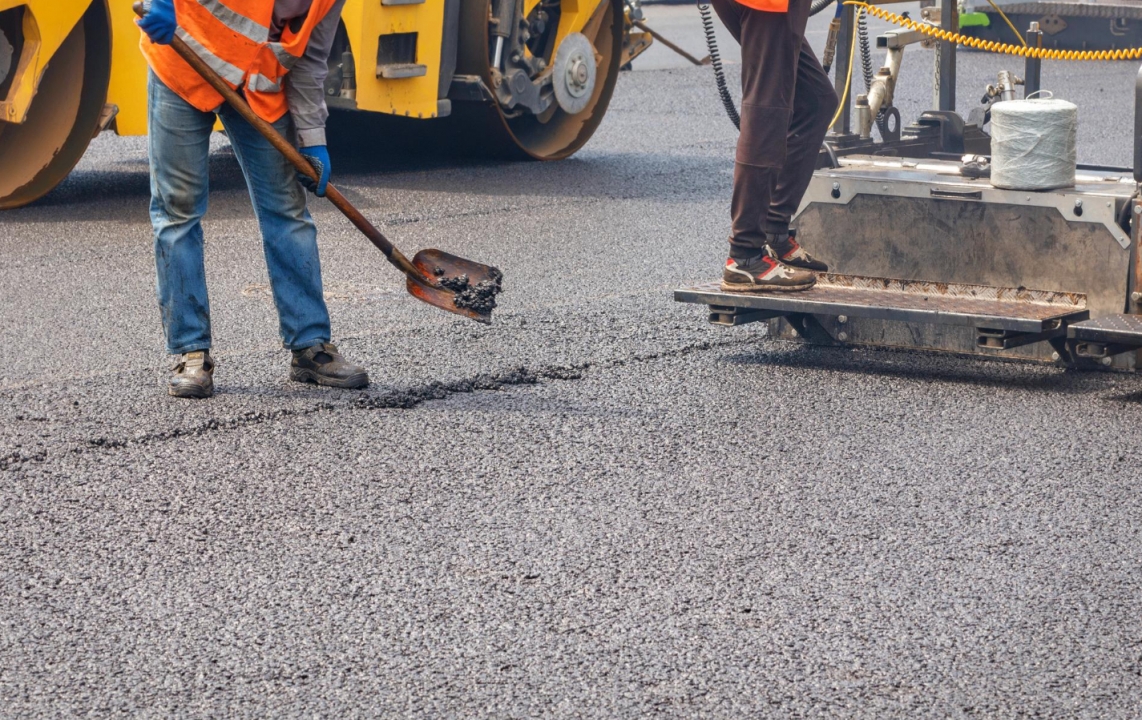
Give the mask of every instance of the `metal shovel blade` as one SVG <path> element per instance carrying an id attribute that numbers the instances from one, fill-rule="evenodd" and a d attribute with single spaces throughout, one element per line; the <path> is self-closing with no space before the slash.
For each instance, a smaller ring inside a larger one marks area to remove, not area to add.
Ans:
<path id="1" fill-rule="evenodd" d="M 502 272 L 497 268 L 475 262 L 435 249 L 428 249 L 418 252 L 411 261 L 429 283 L 408 274 L 407 288 L 410 293 L 422 301 L 447 311 L 467 317 L 483 323 L 491 323 L 491 314 L 496 305 L 496 297 L 502 290 Z"/>

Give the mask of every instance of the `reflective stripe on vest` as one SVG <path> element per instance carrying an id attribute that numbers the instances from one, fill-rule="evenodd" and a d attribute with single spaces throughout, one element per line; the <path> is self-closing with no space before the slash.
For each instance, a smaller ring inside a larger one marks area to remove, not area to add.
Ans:
<path id="1" fill-rule="evenodd" d="M 741 4 L 747 7 L 764 12 L 783 13 L 787 13 L 789 9 L 789 0 L 736 0 Z"/>
<path id="2" fill-rule="evenodd" d="M 241 84 L 245 76 L 244 70 L 225 61 L 213 54 L 182 28 L 177 28 L 176 35 L 180 38 L 213 70 L 228 82 L 236 86 Z"/>
<path id="3" fill-rule="evenodd" d="M 263 119 L 273 123 L 288 112 L 288 103 L 283 90 L 283 79 L 303 55 L 313 31 L 339 0 L 313 0 L 309 11 L 296 31 L 287 24 L 279 41 L 270 42 L 270 30 L 273 20 L 275 0 L 174 0 L 179 25 L 178 36 L 234 89 L 242 88 L 252 108 Z M 140 45 L 151 67 L 160 80 L 193 106 L 204 111 L 215 111 L 223 102 L 223 98 L 169 47 L 154 44 L 143 34 Z"/>
<path id="4" fill-rule="evenodd" d="M 251 74 L 247 80 L 246 87 L 250 90 L 256 92 L 280 92 L 281 88 L 280 82 L 274 81 L 259 74 Z"/>
<path id="5" fill-rule="evenodd" d="M 231 9 L 218 0 L 198 0 L 200 5 L 210 11 L 212 15 L 229 28 L 241 34 L 252 42 L 260 44 L 268 42 L 270 28 Z"/>
<path id="6" fill-rule="evenodd" d="M 278 61 L 286 70 L 290 70 L 300 58 L 290 54 L 281 43 L 269 43 L 268 47 L 274 54 Z"/>

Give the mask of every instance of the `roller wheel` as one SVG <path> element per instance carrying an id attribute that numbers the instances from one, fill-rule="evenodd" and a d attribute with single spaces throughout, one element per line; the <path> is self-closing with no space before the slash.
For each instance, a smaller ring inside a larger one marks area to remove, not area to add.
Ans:
<path id="1" fill-rule="evenodd" d="M 109 22 L 105 2 L 96 0 L 53 57 L 44 74 L 25 123 L 19 124 L 0 122 L 0 209 L 14 208 L 30 203 L 46 194 L 61 182 L 76 165 L 95 134 L 106 99 L 110 73 L 110 39 Z M 22 8 L 0 13 L 0 30 L 12 45 L 21 46 Z"/>
<path id="2" fill-rule="evenodd" d="M 606 111 L 617 80 L 623 40 L 623 14 L 620 0 L 607 0 L 601 21 L 587 39 L 601 58 L 593 91 L 583 110 L 572 115 L 558 107 L 542 115 L 524 114 L 510 116 L 496 103 L 454 103 L 454 112 L 465 130 L 465 141 L 481 148 L 481 152 L 507 158 L 524 158 L 554 160 L 569 157 L 587 142 L 599 125 Z M 491 88 L 491 39 L 489 35 L 490 0 L 466 0 L 461 6 L 458 74 L 479 75 Z M 551 48 L 553 56 L 557 48 Z"/>

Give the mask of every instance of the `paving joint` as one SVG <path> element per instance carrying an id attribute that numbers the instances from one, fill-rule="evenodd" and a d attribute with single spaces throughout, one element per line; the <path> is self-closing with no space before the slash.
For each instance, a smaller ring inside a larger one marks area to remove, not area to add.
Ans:
<path id="1" fill-rule="evenodd" d="M 145 434 L 129 439 L 100 437 L 88 440 L 84 446 L 72 448 L 71 453 L 82 454 L 92 451 L 117 450 L 163 442 L 190 436 L 200 436 L 219 431 L 230 431 L 284 418 L 299 417 L 349 408 L 367 410 L 409 410 L 429 401 L 444 400 L 454 395 L 499 390 L 515 386 L 535 385 L 545 381 L 581 380 L 589 369 L 607 369 L 729 347 L 755 343 L 757 338 L 743 338 L 718 342 L 702 341 L 671 350 L 641 354 L 601 361 L 592 361 L 568 365 L 550 365 L 534 369 L 520 366 L 502 373 L 478 375 L 450 382 L 433 382 L 413 388 L 388 390 L 379 394 L 361 393 L 349 402 L 325 402 L 298 409 L 283 409 L 267 412 L 252 412 L 226 419 L 213 419 L 197 426 Z M 25 456 L 0 458 L 0 471 L 29 461 L 42 462 L 47 460 L 47 451 L 42 451 L 33 456 Z"/>

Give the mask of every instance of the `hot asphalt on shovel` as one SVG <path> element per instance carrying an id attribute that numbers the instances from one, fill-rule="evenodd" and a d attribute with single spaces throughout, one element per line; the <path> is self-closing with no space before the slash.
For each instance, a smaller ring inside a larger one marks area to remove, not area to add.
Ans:
<path id="1" fill-rule="evenodd" d="M 502 273 L 496 268 L 461 258 L 439 250 L 428 249 L 418 252 L 411 261 L 360 213 L 331 183 L 327 185 L 326 196 L 386 257 L 389 261 L 406 275 L 408 292 L 421 301 L 450 312 L 468 317 L 482 323 L 490 323 L 497 296 L 501 289 Z M 290 142 L 283 137 L 268 123 L 256 115 L 247 102 L 176 35 L 171 44 L 172 48 L 214 88 L 300 172 L 315 181 L 319 179 L 315 170 Z M 132 7 L 140 17 L 145 15 L 144 3 L 138 2 Z"/>

